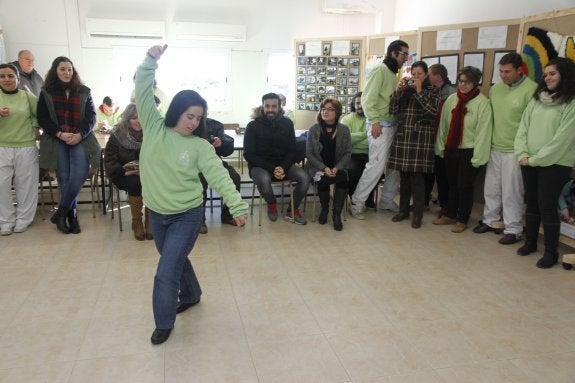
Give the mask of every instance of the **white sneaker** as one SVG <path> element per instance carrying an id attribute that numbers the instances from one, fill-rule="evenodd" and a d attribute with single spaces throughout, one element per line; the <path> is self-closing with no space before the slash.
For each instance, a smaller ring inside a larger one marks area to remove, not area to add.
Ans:
<path id="1" fill-rule="evenodd" d="M 13 229 L 11 226 L 7 225 L 0 227 L 0 235 L 3 236 L 7 236 L 12 234 L 13 230 Z"/>
<path id="2" fill-rule="evenodd" d="M 363 216 L 364 209 L 356 205 L 350 204 L 350 206 L 349 210 L 352 217 L 360 220 L 364 220 L 365 218 L 364 214 Z"/>
<path id="3" fill-rule="evenodd" d="M 399 212 L 399 207 L 393 200 L 389 202 L 384 202 L 380 203 L 379 208 L 381 210 L 388 210 L 394 212 Z"/>
<path id="4" fill-rule="evenodd" d="M 28 227 L 29 226 L 20 226 L 22 227 L 16 226 L 13 231 L 15 233 L 23 233 L 27 231 Z"/>

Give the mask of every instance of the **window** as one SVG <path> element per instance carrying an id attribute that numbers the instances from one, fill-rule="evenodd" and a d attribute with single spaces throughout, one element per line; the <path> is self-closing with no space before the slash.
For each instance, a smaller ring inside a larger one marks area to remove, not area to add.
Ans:
<path id="1" fill-rule="evenodd" d="M 268 89 L 271 91 L 284 94 L 287 100 L 286 104 L 287 108 L 293 110 L 294 100 L 294 77 L 293 72 L 295 65 L 295 63 L 292 52 L 268 52 L 267 65 L 267 71 Z"/>

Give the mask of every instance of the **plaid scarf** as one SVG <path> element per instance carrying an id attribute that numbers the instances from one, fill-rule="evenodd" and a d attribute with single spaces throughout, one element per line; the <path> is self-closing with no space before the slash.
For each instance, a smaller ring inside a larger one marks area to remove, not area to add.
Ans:
<path id="1" fill-rule="evenodd" d="M 452 117 L 446 143 L 446 150 L 455 150 L 461 145 L 463 136 L 464 124 L 464 118 L 467 112 L 466 104 L 480 93 L 479 88 L 475 87 L 468 93 L 462 93 L 459 89 L 457 92 L 458 102 L 455 108 L 451 111 Z"/>
<path id="2" fill-rule="evenodd" d="M 55 109 L 59 127 L 65 132 L 74 133 L 79 133 L 80 115 L 80 94 L 69 89 L 68 97 L 66 94 L 66 90 L 62 89 L 54 92 L 51 96 Z"/>

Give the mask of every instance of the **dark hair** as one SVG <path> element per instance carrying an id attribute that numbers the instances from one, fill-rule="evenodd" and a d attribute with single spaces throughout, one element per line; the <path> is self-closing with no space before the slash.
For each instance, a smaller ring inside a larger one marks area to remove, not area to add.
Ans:
<path id="1" fill-rule="evenodd" d="M 317 115 L 316 119 L 317 123 L 321 125 L 325 125 L 325 122 L 321 116 L 321 109 L 325 107 L 326 104 L 330 103 L 335 109 L 336 117 L 335 124 L 337 125 L 342 114 L 342 109 L 343 111 L 342 104 L 336 99 L 326 98 L 321 102 L 320 106 L 320 110 Z"/>
<path id="2" fill-rule="evenodd" d="M 182 114 L 191 106 L 199 106 L 204 109 L 203 116 L 197 129 L 194 130 L 192 134 L 202 137 L 206 126 L 205 120 L 207 113 L 207 102 L 196 92 L 192 90 L 184 90 L 177 93 L 172 100 L 166 113 L 165 121 L 165 125 L 171 128 L 175 127 Z"/>
<path id="3" fill-rule="evenodd" d="M 401 52 L 401 49 L 405 47 L 405 48 L 409 48 L 409 45 L 404 41 L 400 40 L 396 40 L 392 42 L 391 42 L 387 49 L 386 57 L 391 57 L 392 52 Z"/>
<path id="4" fill-rule="evenodd" d="M 446 68 L 443 64 L 438 63 L 430 65 L 429 68 L 429 72 L 430 72 L 441 77 L 444 83 L 448 83 L 449 84 L 450 82 L 448 78 L 448 72 Z"/>
<path id="5" fill-rule="evenodd" d="M 353 96 L 353 98 L 350 103 L 350 110 L 352 113 L 356 112 L 355 103 L 355 101 L 357 98 L 362 96 L 362 91 L 358 92 Z"/>
<path id="6" fill-rule="evenodd" d="M 557 89 L 553 92 L 552 99 L 557 100 L 561 103 L 565 102 L 565 103 L 569 102 L 575 98 L 575 64 L 571 59 L 562 57 L 556 57 L 548 62 L 544 67 L 555 66 L 561 77 Z M 544 76 L 539 83 L 534 94 L 534 98 L 538 99 L 541 92 L 544 91 L 548 91 Z"/>
<path id="7" fill-rule="evenodd" d="M 45 77 L 44 88 L 50 93 L 58 89 L 62 89 L 62 83 L 57 75 L 57 68 L 62 62 L 66 62 L 71 64 L 73 69 L 73 74 L 70 83 L 70 89 L 76 91 L 80 89 L 82 82 L 80 77 L 77 71 L 72 62 L 69 58 L 62 56 L 58 56 L 52 63 L 51 67 L 47 73 Z"/>
<path id="8" fill-rule="evenodd" d="M 501 58 L 498 64 L 503 65 L 512 64 L 512 66 L 516 69 L 522 67 L 523 60 L 520 54 L 515 52 L 510 52 L 501 57 Z"/>
<path id="9" fill-rule="evenodd" d="M 413 72 L 413 69 L 417 67 L 421 67 L 424 71 L 426 75 L 427 74 L 429 70 L 427 65 L 428 64 L 423 61 L 416 61 L 411 65 L 411 69 Z"/>
<path id="10" fill-rule="evenodd" d="M 262 96 L 262 104 L 263 104 L 265 100 L 270 99 L 274 99 L 278 100 L 278 105 L 281 106 L 281 100 L 279 95 L 275 93 L 267 93 Z"/>
<path id="11" fill-rule="evenodd" d="M 103 104 L 107 105 L 108 107 L 112 107 L 113 105 L 113 101 L 109 96 L 105 96 L 103 100 Z"/>
<path id="12" fill-rule="evenodd" d="M 474 86 L 477 86 L 481 80 L 482 74 L 481 70 L 475 67 L 471 66 L 466 66 L 459 71 L 457 77 L 458 81 L 461 76 L 461 75 L 465 75 L 468 81 L 469 81 L 473 82 Z"/>
<path id="13" fill-rule="evenodd" d="M 0 64 L 0 69 L 8 68 L 9 69 L 15 72 L 16 76 L 16 77 L 19 81 L 20 76 L 18 68 L 14 65 L 10 63 L 2 63 L 4 64 Z"/>

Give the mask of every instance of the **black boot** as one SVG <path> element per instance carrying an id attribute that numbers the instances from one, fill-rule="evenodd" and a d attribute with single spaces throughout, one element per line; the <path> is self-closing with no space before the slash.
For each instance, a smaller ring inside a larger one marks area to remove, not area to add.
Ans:
<path id="1" fill-rule="evenodd" d="M 545 251 L 542 258 L 537 261 L 536 266 L 540 268 L 549 268 L 553 266 L 558 263 L 558 247 L 560 231 L 560 223 L 548 223 L 550 224 L 543 223 Z"/>
<path id="2" fill-rule="evenodd" d="M 334 230 L 339 231 L 343 230 L 343 225 L 341 219 L 341 213 L 343 209 L 344 204 L 347 197 L 347 188 L 339 188 L 336 186 L 334 195 L 333 208 L 333 224 Z"/>
<path id="3" fill-rule="evenodd" d="M 540 215 L 526 214 L 526 224 L 525 241 L 524 245 L 520 247 L 517 251 L 517 255 L 525 256 L 533 252 L 537 251 L 537 241 L 539 232 L 540 222 Z"/>
<path id="4" fill-rule="evenodd" d="M 78 219 L 77 214 L 77 209 L 70 209 L 68 212 L 67 216 L 69 225 L 69 232 L 75 234 L 77 234 L 81 232 L 81 228 L 80 228 Z"/>
<path id="5" fill-rule="evenodd" d="M 66 221 L 67 216 L 69 209 L 59 206 L 57 211 L 55 213 L 51 218 L 50 221 L 57 226 L 58 230 L 65 234 L 69 234 L 69 228 Z"/>
<path id="6" fill-rule="evenodd" d="M 320 214 L 318 218 L 318 223 L 324 225 L 322 224 L 326 224 L 329 210 L 329 199 L 330 201 L 329 188 L 328 190 L 322 191 L 318 190 L 318 195 L 320 202 L 321 206 L 321 210 Z"/>

